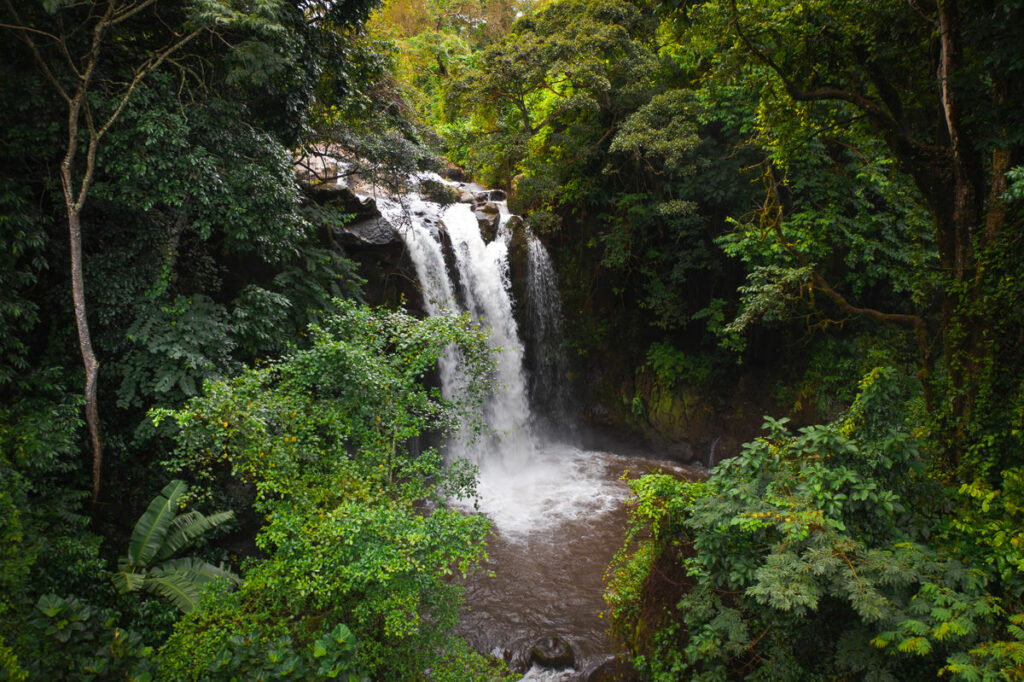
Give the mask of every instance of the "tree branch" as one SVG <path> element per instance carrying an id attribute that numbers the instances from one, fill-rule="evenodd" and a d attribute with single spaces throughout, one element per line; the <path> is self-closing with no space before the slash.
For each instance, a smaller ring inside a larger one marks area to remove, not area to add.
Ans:
<path id="1" fill-rule="evenodd" d="M 156 2 L 156 0 L 144 0 L 144 1 L 135 6 L 122 11 L 114 10 L 114 15 L 109 22 L 112 27 L 130 18 Z"/>
<path id="2" fill-rule="evenodd" d="M 43 58 L 35 42 L 31 38 L 30 33 L 41 33 L 45 35 L 51 35 L 44 32 L 35 30 L 23 25 L 21 19 L 9 0 L 4 0 L 6 6 L 11 15 L 19 25 L 3 25 L 18 31 L 20 39 L 29 47 L 35 60 L 46 78 L 55 88 L 69 106 L 72 102 L 72 98 L 67 91 L 59 82 Z"/>
<path id="3" fill-rule="evenodd" d="M 732 16 L 731 23 L 737 35 L 750 52 L 780 78 L 787 92 L 792 99 L 803 102 L 822 101 L 843 101 L 853 105 L 862 110 L 876 126 L 916 149 L 922 151 L 934 149 L 913 138 L 900 121 L 881 104 L 873 99 L 859 93 L 838 87 L 823 87 L 812 89 L 805 89 L 792 80 L 782 68 L 768 55 L 754 44 L 741 27 L 736 0 L 731 0 Z"/>
<path id="4" fill-rule="evenodd" d="M 102 137 L 109 129 L 117 119 L 124 109 L 138 84 L 143 79 L 150 73 L 161 65 L 173 54 L 189 42 L 200 33 L 200 29 L 196 29 L 183 37 L 157 54 L 155 59 L 152 58 L 138 70 L 129 84 L 117 107 L 97 133 L 97 137 Z"/>

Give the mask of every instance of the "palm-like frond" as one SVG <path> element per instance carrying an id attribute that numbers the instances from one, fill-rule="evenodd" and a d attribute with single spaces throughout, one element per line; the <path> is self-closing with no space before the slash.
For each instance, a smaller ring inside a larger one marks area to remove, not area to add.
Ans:
<path id="1" fill-rule="evenodd" d="M 157 571 L 152 571 L 146 577 L 142 588 L 149 592 L 167 598 L 184 613 L 191 611 L 199 601 L 200 591 L 200 586 L 195 583 L 194 577 L 187 572 L 173 572 L 157 574 Z"/>
<path id="2" fill-rule="evenodd" d="M 223 511 L 206 516 L 197 511 L 191 511 L 175 517 L 171 522 L 155 560 L 164 560 L 190 544 L 194 540 L 206 532 L 234 519 L 233 511 Z"/>
<path id="3" fill-rule="evenodd" d="M 236 584 L 240 582 L 239 577 L 231 571 L 198 558 L 189 557 L 166 561 L 156 566 L 150 571 L 150 575 L 162 575 L 174 573 L 188 573 L 200 587 L 216 579 L 227 579 Z"/>
<path id="4" fill-rule="evenodd" d="M 235 584 L 240 582 L 238 576 L 226 569 L 197 558 L 170 559 L 172 555 L 186 547 L 204 533 L 233 519 L 235 515 L 230 511 L 219 512 L 206 516 L 196 510 L 178 515 L 178 501 L 188 488 L 183 481 L 175 480 L 170 482 L 152 502 L 136 524 L 132 534 L 128 554 L 119 560 L 117 573 L 112 575 L 112 581 L 120 592 L 144 590 L 169 599 L 183 612 L 189 612 L 197 603 L 203 586 L 217 579 L 226 579 Z"/>
<path id="5" fill-rule="evenodd" d="M 147 510 L 135 525 L 128 550 L 128 561 L 131 566 L 144 567 L 154 560 L 163 544 L 172 521 L 176 515 L 178 500 L 188 487 L 182 480 L 172 480 L 150 504 Z"/>
<path id="6" fill-rule="evenodd" d="M 239 580 L 238 576 L 223 568 L 197 558 L 184 558 L 164 562 L 152 568 L 145 577 L 142 588 L 152 593 L 169 599 L 183 612 L 187 613 L 197 604 L 203 587 L 214 580 L 225 579 L 237 584 Z"/>
<path id="7" fill-rule="evenodd" d="M 118 572 L 112 574 L 111 579 L 118 590 L 125 593 L 137 590 L 142 589 L 146 576 L 144 573 L 138 573 L 132 572 L 127 566 L 122 566 Z"/>

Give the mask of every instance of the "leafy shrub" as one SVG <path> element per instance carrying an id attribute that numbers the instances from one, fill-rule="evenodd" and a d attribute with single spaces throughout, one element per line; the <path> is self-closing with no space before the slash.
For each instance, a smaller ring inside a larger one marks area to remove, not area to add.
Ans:
<path id="1" fill-rule="evenodd" d="M 27 634 L 32 643 L 23 657 L 24 664 L 32 679 L 61 679 L 92 680 L 125 679 L 146 682 L 153 679 L 152 647 L 144 644 L 139 634 L 115 626 L 115 613 L 108 609 L 99 608 L 74 597 L 62 598 L 51 594 L 42 596 L 37 602 L 34 615 L 26 624 Z"/>
<path id="2" fill-rule="evenodd" d="M 255 488 L 254 509 L 265 522 L 255 541 L 264 558 L 249 560 L 237 593 L 214 588 L 180 623 L 159 656 L 162 677 L 201 680 L 235 647 L 231 660 L 250 676 L 273 666 L 313 665 L 307 654 L 329 626 L 345 622 L 361 643 L 352 653 L 353 670 L 381 679 L 422 679 L 430 669 L 435 675 L 457 651 L 464 670 L 480 669 L 479 680 L 500 676 L 450 632 L 457 621 L 462 589 L 451 578 L 469 572 L 485 557 L 484 541 L 489 525 L 484 517 L 464 515 L 443 506 L 447 497 L 473 495 L 476 473 L 463 462 L 445 463 L 436 448 L 414 453 L 408 443 L 429 431 L 448 435 L 461 427 L 469 410 L 479 405 L 489 385 L 491 358 L 482 333 L 464 317 L 444 316 L 419 321 L 401 312 L 380 311 L 337 300 L 338 311 L 310 330 L 312 346 L 262 368 L 247 370 L 234 379 L 209 384 L 180 411 L 158 411 L 156 419 L 173 418 L 180 428 L 179 446 L 168 465 L 195 478 L 198 495 L 214 496 L 233 477 Z M 469 368 L 464 392 L 448 400 L 424 381 L 453 343 Z M 231 635 L 244 635 L 255 647 L 243 655 Z"/>
<path id="3" fill-rule="evenodd" d="M 997 577 L 975 562 L 965 563 L 954 549 L 934 540 L 942 522 L 943 491 L 928 480 L 915 440 L 901 415 L 902 400 L 892 370 L 874 370 L 861 382 L 859 395 L 843 420 L 790 433 L 785 420 L 766 419 L 767 436 L 745 445 L 741 455 L 718 465 L 707 483 L 678 482 L 666 477 L 645 477 L 634 483 L 631 539 L 640 549 L 623 549 L 613 567 L 608 594 L 615 632 L 630 647 L 636 667 L 652 679 L 832 679 L 835 675 L 897 680 L 933 678 L 940 670 L 967 679 L 988 679 L 1021 657 L 1019 617 L 1005 615 L 1020 604 L 1001 588 Z M 656 562 L 665 558 L 686 571 L 676 597 L 654 616 L 640 609 Z"/>
<path id="4" fill-rule="evenodd" d="M 170 482 L 150 504 L 133 529 L 127 555 L 119 560 L 118 571 L 111 577 L 120 592 L 144 590 L 169 599 L 183 612 L 189 612 L 198 602 L 200 590 L 207 584 L 220 578 L 237 583 L 238 577 L 222 567 L 216 566 L 196 557 L 172 558 L 176 554 L 190 546 L 205 533 L 235 519 L 232 511 L 223 511 L 206 516 L 196 510 L 179 513 L 179 500 L 187 492 L 187 485 L 183 481 L 175 480 Z"/>

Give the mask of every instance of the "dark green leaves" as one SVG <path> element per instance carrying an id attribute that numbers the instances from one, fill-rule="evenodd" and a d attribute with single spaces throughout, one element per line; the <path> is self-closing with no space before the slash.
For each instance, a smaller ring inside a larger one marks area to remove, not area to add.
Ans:
<path id="1" fill-rule="evenodd" d="M 128 550 L 128 561 L 131 566 L 145 567 L 157 556 L 166 537 L 172 521 L 177 514 L 179 499 L 188 487 L 183 481 L 175 480 L 168 484 L 151 502 L 147 510 L 135 525 Z"/>
<path id="2" fill-rule="evenodd" d="M 179 515 L 181 499 L 188 489 L 183 481 L 173 480 L 151 502 L 134 527 L 126 557 L 121 560 L 118 572 L 112 575 L 112 580 L 119 591 L 126 592 L 145 590 L 168 599 L 183 612 L 188 612 L 198 603 L 202 588 L 209 582 L 219 579 L 237 583 L 239 578 L 229 571 L 198 558 L 170 558 L 207 532 L 234 519 L 234 513 L 227 511 L 205 516 L 196 510 Z"/>

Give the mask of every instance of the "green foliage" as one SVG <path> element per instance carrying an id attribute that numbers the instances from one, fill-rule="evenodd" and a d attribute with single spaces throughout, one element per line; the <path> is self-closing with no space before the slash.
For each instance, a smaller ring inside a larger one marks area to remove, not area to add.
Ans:
<path id="1" fill-rule="evenodd" d="M 536 173 L 550 173 L 558 161 L 569 164 L 565 170 L 578 169 L 595 155 L 584 148 L 586 140 L 603 129 L 607 116 L 646 88 L 653 60 L 649 45 L 652 23 L 650 13 L 629 2 L 585 2 L 563 1 L 517 21 L 505 40 L 485 50 L 479 57 L 474 71 L 452 90 L 454 96 L 472 107 L 479 143 L 470 148 L 470 166 L 483 181 L 508 186 L 520 163 L 527 160 L 526 181 L 519 184 L 521 192 L 529 182 L 544 184 L 542 178 L 529 180 Z M 574 173 L 562 176 L 571 182 L 560 190 L 561 197 L 548 197 L 555 202 L 582 198 L 588 191 L 579 184 L 585 177 Z"/>
<path id="2" fill-rule="evenodd" d="M 113 614 L 109 611 L 91 606 L 75 597 L 63 598 L 52 595 L 42 595 L 36 605 L 36 613 L 30 624 L 38 657 L 30 659 L 27 668 L 33 679 L 62 679 L 101 680 L 120 678 L 142 682 L 153 680 L 153 648 L 144 644 L 138 634 L 115 626 Z"/>
<path id="3" fill-rule="evenodd" d="M 835 674 L 866 676 L 882 679 L 919 679 L 944 670 L 975 680 L 1012 662 L 1016 646 L 999 636 L 1003 627 L 1016 627 L 1006 614 L 1017 603 L 1013 588 L 976 564 L 963 565 L 958 549 L 931 540 L 938 529 L 931 518 L 939 489 L 927 480 L 916 443 L 900 417 L 901 396 L 891 370 L 875 370 L 861 382 L 859 394 L 845 417 L 828 425 L 803 428 L 791 435 L 784 420 L 766 419 L 767 436 L 747 444 L 739 457 L 719 463 L 707 483 L 682 483 L 665 476 L 647 476 L 632 484 L 635 496 L 629 539 L 641 544 L 637 550 L 624 549 L 617 558 L 608 592 L 616 632 L 634 649 L 636 667 L 655 680 L 677 679 L 684 674 L 695 679 L 826 679 Z M 637 609 L 651 565 L 662 554 L 685 570 L 688 577 L 676 605 L 666 604 L 664 620 L 655 634 L 641 638 L 643 614 Z M 1001 599 L 993 590 L 1010 588 Z"/>
<path id="4" fill-rule="evenodd" d="M 168 599 L 181 611 L 187 613 L 198 603 L 201 591 L 209 582 L 220 579 L 238 583 L 238 577 L 223 567 L 216 566 L 198 558 L 172 558 L 175 554 L 189 547 L 204 534 L 234 519 L 233 511 L 225 511 L 206 516 L 196 510 L 180 513 L 179 506 L 188 486 L 182 481 L 174 480 L 169 483 L 151 503 L 134 527 L 126 556 L 119 559 L 118 570 L 111 578 L 120 592 L 143 590 Z"/>
<path id="5" fill-rule="evenodd" d="M 286 635 L 268 644 L 260 643 L 256 637 L 239 635 L 231 636 L 226 646 L 211 665 L 209 674 L 202 680 L 275 680 L 286 679 L 317 680 L 337 679 L 347 682 L 368 682 L 369 678 L 359 672 L 354 663 L 353 657 L 357 647 L 357 642 L 349 629 L 343 624 L 339 624 L 303 650 L 296 650 L 290 637 Z"/>
<path id="6" fill-rule="evenodd" d="M 337 301 L 337 312 L 310 329 L 311 348 L 294 351 L 283 360 L 207 386 L 180 411 L 157 413 L 157 419 L 174 418 L 180 427 L 179 448 L 168 464 L 197 478 L 206 495 L 215 495 L 229 477 L 239 478 L 255 490 L 254 508 L 265 522 L 255 541 L 266 558 L 249 562 L 238 592 L 213 591 L 178 627 L 159 657 L 165 675 L 179 679 L 200 679 L 229 644 L 229 633 L 244 633 L 259 645 L 246 666 L 264 666 L 263 647 L 278 647 L 289 636 L 296 655 L 285 657 L 296 665 L 306 647 L 322 636 L 324 623 L 347 623 L 360 642 L 353 667 L 379 679 L 420 679 L 461 645 L 450 633 L 457 620 L 461 589 L 450 577 L 469 571 L 485 557 L 483 541 L 489 525 L 481 516 L 466 516 L 441 505 L 449 497 L 473 494 L 474 472 L 463 461 L 445 465 L 437 450 L 410 451 L 410 442 L 430 430 L 449 435 L 462 428 L 465 416 L 480 403 L 489 385 L 491 352 L 467 318 L 443 316 L 425 320 Z M 470 367 L 464 393 L 449 400 L 423 384 L 426 375 L 454 342 Z"/>
<path id="7" fill-rule="evenodd" d="M 698 358 L 692 357 L 666 343 L 655 343 L 650 346 L 647 355 L 647 366 L 653 369 L 660 383 L 668 389 L 672 389 L 680 382 L 685 382 L 701 385 L 707 384 L 711 377 L 712 369 L 710 362 L 705 358 Z"/>
<path id="8" fill-rule="evenodd" d="M 47 266 L 42 250 L 45 240 L 38 216 L 31 208 L 24 189 L 8 178 L 0 178 L 0 241 L 4 246 L 0 260 L 0 328 L 0 386 L 14 382 L 29 368 L 27 334 L 39 321 L 39 306 L 27 295 Z"/>

